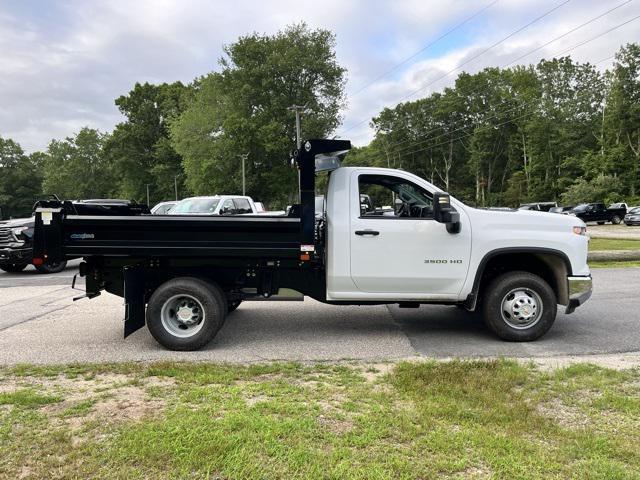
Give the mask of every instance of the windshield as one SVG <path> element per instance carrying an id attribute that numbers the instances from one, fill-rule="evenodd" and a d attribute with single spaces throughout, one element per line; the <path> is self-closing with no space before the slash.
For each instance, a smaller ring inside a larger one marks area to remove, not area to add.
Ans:
<path id="1" fill-rule="evenodd" d="M 198 213 L 207 214 L 213 214 L 219 202 L 219 199 L 207 198 L 193 198 L 189 199 L 185 199 L 179 202 L 170 212 L 172 214 L 194 214 Z"/>
<path id="2" fill-rule="evenodd" d="M 573 210 L 576 211 L 585 211 L 588 205 L 586 204 L 576 206 Z"/>
<path id="3" fill-rule="evenodd" d="M 632 208 L 629 212 L 629 213 L 634 214 L 640 214 L 640 207 L 636 207 Z"/>

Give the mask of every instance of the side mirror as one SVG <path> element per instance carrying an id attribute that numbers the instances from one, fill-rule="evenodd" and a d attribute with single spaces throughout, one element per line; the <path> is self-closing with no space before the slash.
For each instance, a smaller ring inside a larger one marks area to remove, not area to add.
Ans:
<path id="1" fill-rule="evenodd" d="M 448 193 L 436 192 L 433 197 L 434 207 L 433 206 L 434 220 L 438 222 L 446 224 L 447 231 L 450 233 L 459 233 L 461 228 L 461 222 L 460 224 L 459 214 L 451 204 L 450 201 L 450 196 Z"/>

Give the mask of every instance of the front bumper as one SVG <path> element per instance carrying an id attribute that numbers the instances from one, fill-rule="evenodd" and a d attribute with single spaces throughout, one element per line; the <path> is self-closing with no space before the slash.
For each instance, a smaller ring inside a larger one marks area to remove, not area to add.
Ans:
<path id="1" fill-rule="evenodd" d="M 33 253 L 32 248 L 0 248 L 0 264 L 11 264 L 30 263 L 32 258 Z"/>
<path id="2" fill-rule="evenodd" d="M 568 276 L 568 285 L 569 301 L 566 307 L 565 313 L 570 314 L 579 306 L 585 303 L 592 295 L 592 276 Z"/>

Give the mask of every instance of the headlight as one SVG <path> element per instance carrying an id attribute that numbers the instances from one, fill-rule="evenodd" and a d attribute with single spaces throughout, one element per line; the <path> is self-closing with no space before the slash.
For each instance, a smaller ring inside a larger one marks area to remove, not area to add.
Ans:
<path id="1" fill-rule="evenodd" d="M 587 226 L 574 226 L 573 229 L 573 233 L 577 234 L 578 235 L 586 235 L 587 228 L 585 227 Z"/>

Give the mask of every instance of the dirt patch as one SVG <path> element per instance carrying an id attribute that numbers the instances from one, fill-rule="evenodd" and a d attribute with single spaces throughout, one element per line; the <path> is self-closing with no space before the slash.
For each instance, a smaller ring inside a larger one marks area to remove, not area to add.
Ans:
<path id="1" fill-rule="evenodd" d="M 318 418 L 318 423 L 324 428 L 335 434 L 340 435 L 347 433 L 351 431 L 355 428 L 354 422 L 348 419 L 339 420 L 339 419 L 328 417 L 321 414 Z"/>
<path id="2" fill-rule="evenodd" d="M 591 424 L 590 418 L 577 407 L 568 405 L 557 399 L 537 405 L 537 412 L 542 416 L 553 419 L 557 424 L 564 428 L 571 429 L 576 429 L 583 428 Z"/>
<path id="3" fill-rule="evenodd" d="M 378 363 L 376 364 L 370 364 L 364 367 L 362 374 L 367 382 L 372 383 L 376 381 L 380 378 L 390 373 L 395 367 L 395 363 Z"/>
<path id="4" fill-rule="evenodd" d="M 587 363 L 615 370 L 621 370 L 640 367 L 640 353 L 635 353 L 612 354 L 586 355 L 565 356 L 543 357 L 539 357 L 532 359 L 517 359 L 524 363 L 533 362 L 537 367 L 544 371 L 549 371 L 566 367 L 580 363 Z"/>
<path id="5" fill-rule="evenodd" d="M 640 240 L 640 227 L 629 227 L 625 225 L 593 225 L 589 224 L 587 227 L 587 234 L 593 238 L 603 238 L 626 239 L 635 239 Z"/>

